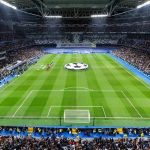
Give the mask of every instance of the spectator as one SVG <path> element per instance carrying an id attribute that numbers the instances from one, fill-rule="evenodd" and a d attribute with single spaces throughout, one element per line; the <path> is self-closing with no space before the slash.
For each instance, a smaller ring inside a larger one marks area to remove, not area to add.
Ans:
<path id="1" fill-rule="evenodd" d="M 140 70 L 149 75 L 150 75 L 150 54 L 148 52 L 144 51 L 136 50 L 132 48 L 122 48 L 120 49 L 112 52 L 112 53 L 122 59 L 126 61 L 130 64 L 134 65 L 136 67 Z"/>

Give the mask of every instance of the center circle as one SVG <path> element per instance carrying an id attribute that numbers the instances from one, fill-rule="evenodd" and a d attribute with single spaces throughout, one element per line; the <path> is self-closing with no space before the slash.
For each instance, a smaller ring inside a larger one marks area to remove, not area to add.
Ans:
<path id="1" fill-rule="evenodd" d="M 88 65 L 84 63 L 79 62 L 75 62 L 73 63 L 69 63 L 64 66 L 66 68 L 64 69 L 73 70 L 86 70 L 88 67 Z"/>

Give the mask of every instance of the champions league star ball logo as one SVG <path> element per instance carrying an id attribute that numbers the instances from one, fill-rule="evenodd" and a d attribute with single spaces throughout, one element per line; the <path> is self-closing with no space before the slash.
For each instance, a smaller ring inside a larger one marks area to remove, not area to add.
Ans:
<path id="1" fill-rule="evenodd" d="M 78 62 L 74 62 L 76 63 L 69 63 L 64 66 L 65 69 L 72 70 L 84 70 L 88 69 L 88 65 L 84 63 Z"/>

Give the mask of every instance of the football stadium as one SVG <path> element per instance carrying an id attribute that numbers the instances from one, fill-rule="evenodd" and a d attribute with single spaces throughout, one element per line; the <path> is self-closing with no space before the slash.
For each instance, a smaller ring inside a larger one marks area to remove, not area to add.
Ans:
<path id="1" fill-rule="evenodd" d="M 67 0 L 0 0 L 0 149 L 12 149 L 63 150 L 114 150 L 121 149 L 150 150 L 150 1 L 146 0 L 83 0 L 79 1 Z"/>

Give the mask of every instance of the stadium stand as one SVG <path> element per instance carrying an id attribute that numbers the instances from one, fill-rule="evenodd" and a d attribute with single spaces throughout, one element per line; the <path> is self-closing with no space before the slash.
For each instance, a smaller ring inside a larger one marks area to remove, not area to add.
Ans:
<path id="1" fill-rule="evenodd" d="M 106 7 L 106 11 L 112 2 L 115 9 L 119 7 L 119 9 L 111 13 L 112 16 L 106 19 L 102 18 L 99 19 L 95 18 L 92 19 L 88 16 L 78 16 L 80 10 L 72 9 L 76 14 L 72 17 L 69 16 L 71 13 L 66 13 L 68 9 L 58 14 L 68 15 L 60 20 L 55 19 L 51 20 L 45 18 L 40 14 L 44 9 L 46 1 L 32 0 L 33 4 L 37 3 L 33 10 L 28 6 L 24 6 L 24 2 L 18 4 L 16 0 L 14 3 L 24 7 L 20 10 L 32 10 L 28 12 L 19 11 L 14 13 L 12 9 L 0 5 L 0 87 L 9 82 L 13 78 L 21 74 L 28 69 L 28 67 L 37 61 L 44 54 L 42 50 L 46 47 L 54 48 L 55 47 L 59 48 L 64 47 L 102 47 L 109 47 L 117 49 L 110 52 L 114 55 L 122 59 L 135 67 L 150 77 L 150 16 L 149 14 L 150 6 L 136 11 L 123 13 L 122 15 L 115 15 L 115 12 L 120 12 L 120 8 L 127 9 L 127 4 L 120 7 L 115 5 L 116 0 L 110 1 Z M 137 127 L 130 128 L 126 127 L 122 128 L 102 127 L 88 127 L 84 126 L 80 128 L 66 127 L 19 127 L 16 123 L 16 126 L 0 126 L 0 150 L 37 150 L 105 150 L 150 150 L 150 128 L 146 127 L 136 128 Z M 36 7 L 42 8 L 42 11 L 32 15 L 29 13 L 35 13 Z M 144 89 L 142 94 L 148 95 L 146 90 Z M 55 8 L 60 8 L 56 4 Z M 97 7 L 94 3 L 93 8 Z M 1 97 L 0 101 L 4 101 Z M 133 106 L 132 102 L 128 102 Z M 142 108 L 138 108 L 143 112 Z M 149 121 L 149 117 L 145 119 Z M 144 85 L 144 88 L 149 86 Z M 128 115 L 131 114 L 129 110 Z M 129 98 L 124 94 L 127 99 Z M 104 12 L 101 9 L 100 12 Z M 139 82 L 139 88 L 141 85 Z"/>
<path id="2" fill-rule="evenodd" d="M 71 140 L 73 139 L 59 138 L 50 138 L 42 139 L 44 138 L 38 139 L 37 139 L 29 137 L 17 138 L 19 137 L 2 137 L 0 140 L 0 148 L 3 149 L 36 149 L 41 150 L 45 149 L 46 150 L 50 149 L 57 150 L 83 150 L 83 149 L 87 150 L 106 149 L 132 149 L 139 150 L 143 149 L 148 150 L 149 148 L 149 140 L 145 140 L 140 138 L 138 139 L 108 139 L 96 138 L 92 140 L 79 139 Z"/>
<path id="3" fill-rule="evenodd" d="M 3 61 L 1 64 L 0 71 L 0 86 L 1 86 L 7 83 L 14 77 L 23 73 L 29 66 L 37 61 L 43 54 L 43 53 L 39 47 L 33 47 L 31 48 L 24 48 L 13 50 L 7 52 L 7 58 L 4 63 Z M 21 63 L 18 63 L 19 62 Z"/>
<path id="4" fill-rule="evenodd" d="M 90 149 L 88 150 L 95 149 L 143 149 L 148 150 L 150 146 L 150 142 L 148 138 L 150 137 L 150 129 L 146 128 L 140 128 L 142 129 L 136 128 L 118 128 L 120 129 L 114 128 L 92 128 L 88 129 L 80 128 L 42 128 L 12 127 L 1 127 L 0 130 L 0 143 L 0 148 L 3 149 L 64 149 L 68 150 L 81 149 Z"/>
<path id="5" fill-rule="evenodd" d="M 150 56 L 149 52 L 137 50 L 138 49 L 128 48 L 122 48 L 116 51 L 113 51 L 112 53 L 117 56 L 121 58 L 126 61 L 132 65 L 136 67 L 140 70 L 149 75 L 150 75 Z"/>

